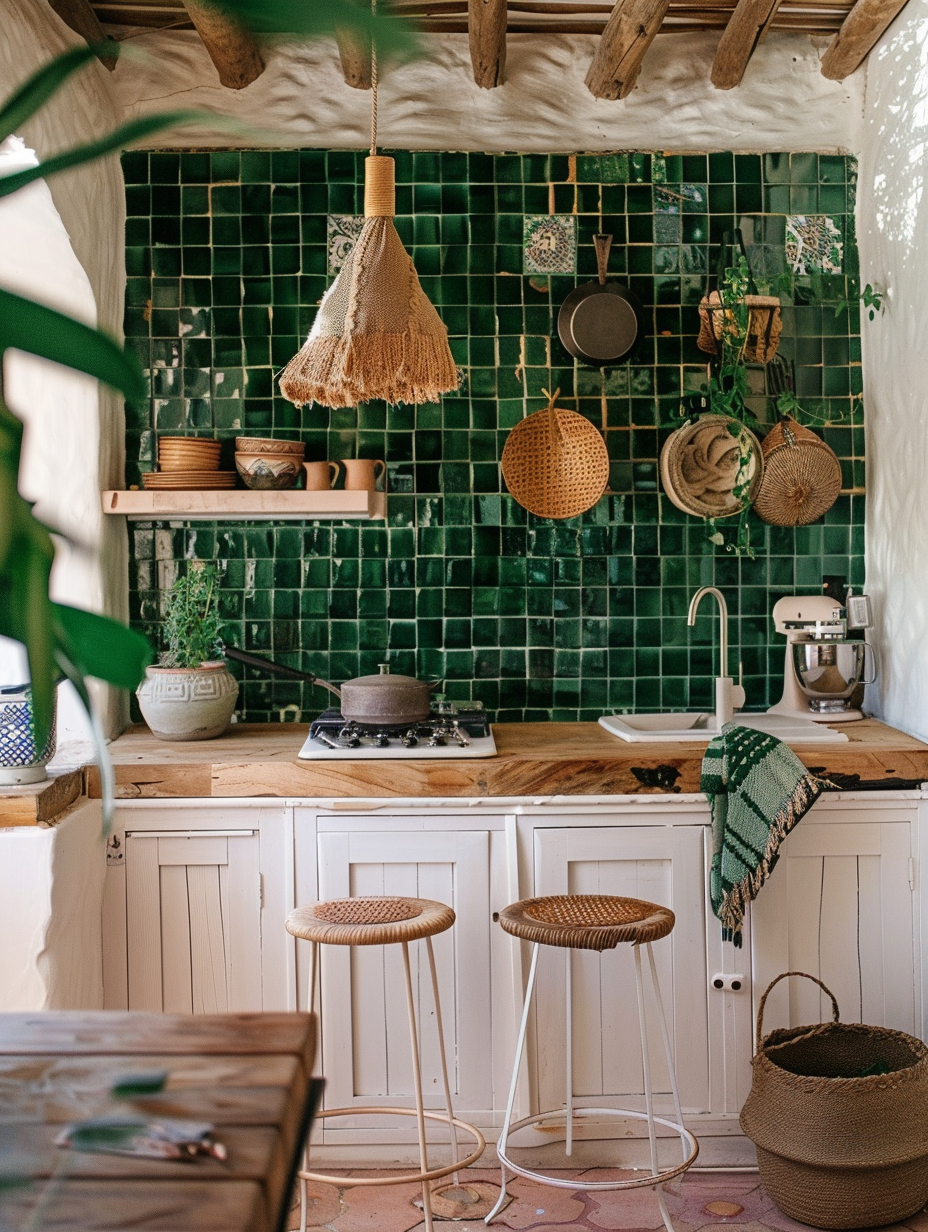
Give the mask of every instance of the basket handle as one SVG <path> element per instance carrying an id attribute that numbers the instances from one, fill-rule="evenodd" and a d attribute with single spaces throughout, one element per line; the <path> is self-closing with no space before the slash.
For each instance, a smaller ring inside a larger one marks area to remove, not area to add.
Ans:
<path id="1" fill-rule="evenodd" d="M 549 438 L 555 438 L 563 445 L 564 437 L 556 412 L 556 403 L 557 399 L 560 394 L 560 388 L 556 388 L 553 395 L 546 389 L 542 389 L 542 393 L 549 399 L 549 404 L 546 409 L 548 413 L 548 420 Z"/>
<path id="2" fill-rule="evenodd" d="M 791 971 L 779 974 L 768 986 L 761 998 L 758 1010 L 756 1030 L 755 1051 L 759 1054 L 762 1048 L 763 1028 L 763 1017 L 766 1000 L 775 985 L 784 979 L 794 976 L 800 976 L 810 980 L 819 985 L 830 998 L 833 1006 L 833 1022 L 837 1024 L 840 1020 L 840 1013 L 838 1004 L 834 995 L 828 987 L 818 978 L 800 971 Z"/>

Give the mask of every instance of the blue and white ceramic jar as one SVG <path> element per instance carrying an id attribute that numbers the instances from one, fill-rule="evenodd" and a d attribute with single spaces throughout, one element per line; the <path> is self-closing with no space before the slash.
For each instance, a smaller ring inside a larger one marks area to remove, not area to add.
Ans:
<path id="1" fill-rule="evenodd" d="M 54 717 L 48 737 L 41 749 L 36 745 L 31 688 L 27 685 L 0 687 L 0 786 L 13 786 L 43 781 L 46 777 L 45 765 L 54 754 L 56 747 L 56 717 Z"/>

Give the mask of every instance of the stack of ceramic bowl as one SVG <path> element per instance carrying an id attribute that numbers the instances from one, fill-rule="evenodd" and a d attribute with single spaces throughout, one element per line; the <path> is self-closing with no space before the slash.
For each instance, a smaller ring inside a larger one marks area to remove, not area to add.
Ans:
<path id="1" fill-rule="evenodd" d="M 304 442 L 262 438 L 236 437 L 236 448 L 235 461 L 238 474 L 247 487 L 256 490 L 278 490 L 294 487 L 301 473 L 305 447 Z"/>
<path id="2" fill-rule="evenodd" d="M 142 475 L 143 483 L 146 489 L 172 490 L 210 490 L 235 488 L 235 473 L 231 471 L 219 471 L 221 442 L 212 438 L 194 437 L 161 437 L 158 452 L 159 471 Z"/>

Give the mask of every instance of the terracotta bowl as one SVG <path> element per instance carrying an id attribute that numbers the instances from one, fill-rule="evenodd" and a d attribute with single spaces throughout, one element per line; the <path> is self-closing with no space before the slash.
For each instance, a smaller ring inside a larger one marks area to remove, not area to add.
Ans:
<path id="1" fill-rule="evenodd" d="M 266 438 L 235 437 L 236 451 L 252 455 L 262 454 L 267 455 L 296 455 L 301 462 L 305 452 L 305 445 L 303 441 L 282 440 Z"/>
<path id="2" fill-rule="evenodd" d="M 301 457 L 291 454 L 254 452 L 254 453 L 236 452 L 235 457 L 236 470 L 247 487 L 254 490 L 280 490 L 294 487 L 302 469 Z"/>
<path id="3" fill-rule="evenodd" d="M 158 458 L 161 469 L 168 471 L 197 470 L 213 470 L 218 468 L 222 442 L 209 438 L 192 438 L 161 438 L 158 445 Z"/>

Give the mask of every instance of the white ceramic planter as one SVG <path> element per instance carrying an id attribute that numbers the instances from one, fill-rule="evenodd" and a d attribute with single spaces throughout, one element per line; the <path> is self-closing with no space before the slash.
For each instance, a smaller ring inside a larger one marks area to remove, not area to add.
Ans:
<path id="1" fill-rule="evenodd" d="M 229 725 L 238 693 L 238 684 L 223 662 L 204 663 L 198 668 L 175 668 L 147 667 L 146 678 L 136 692 L 144 719 L 155 736 L 170 741 L 185 741 L 211 738 L 223 734 Z"/>

